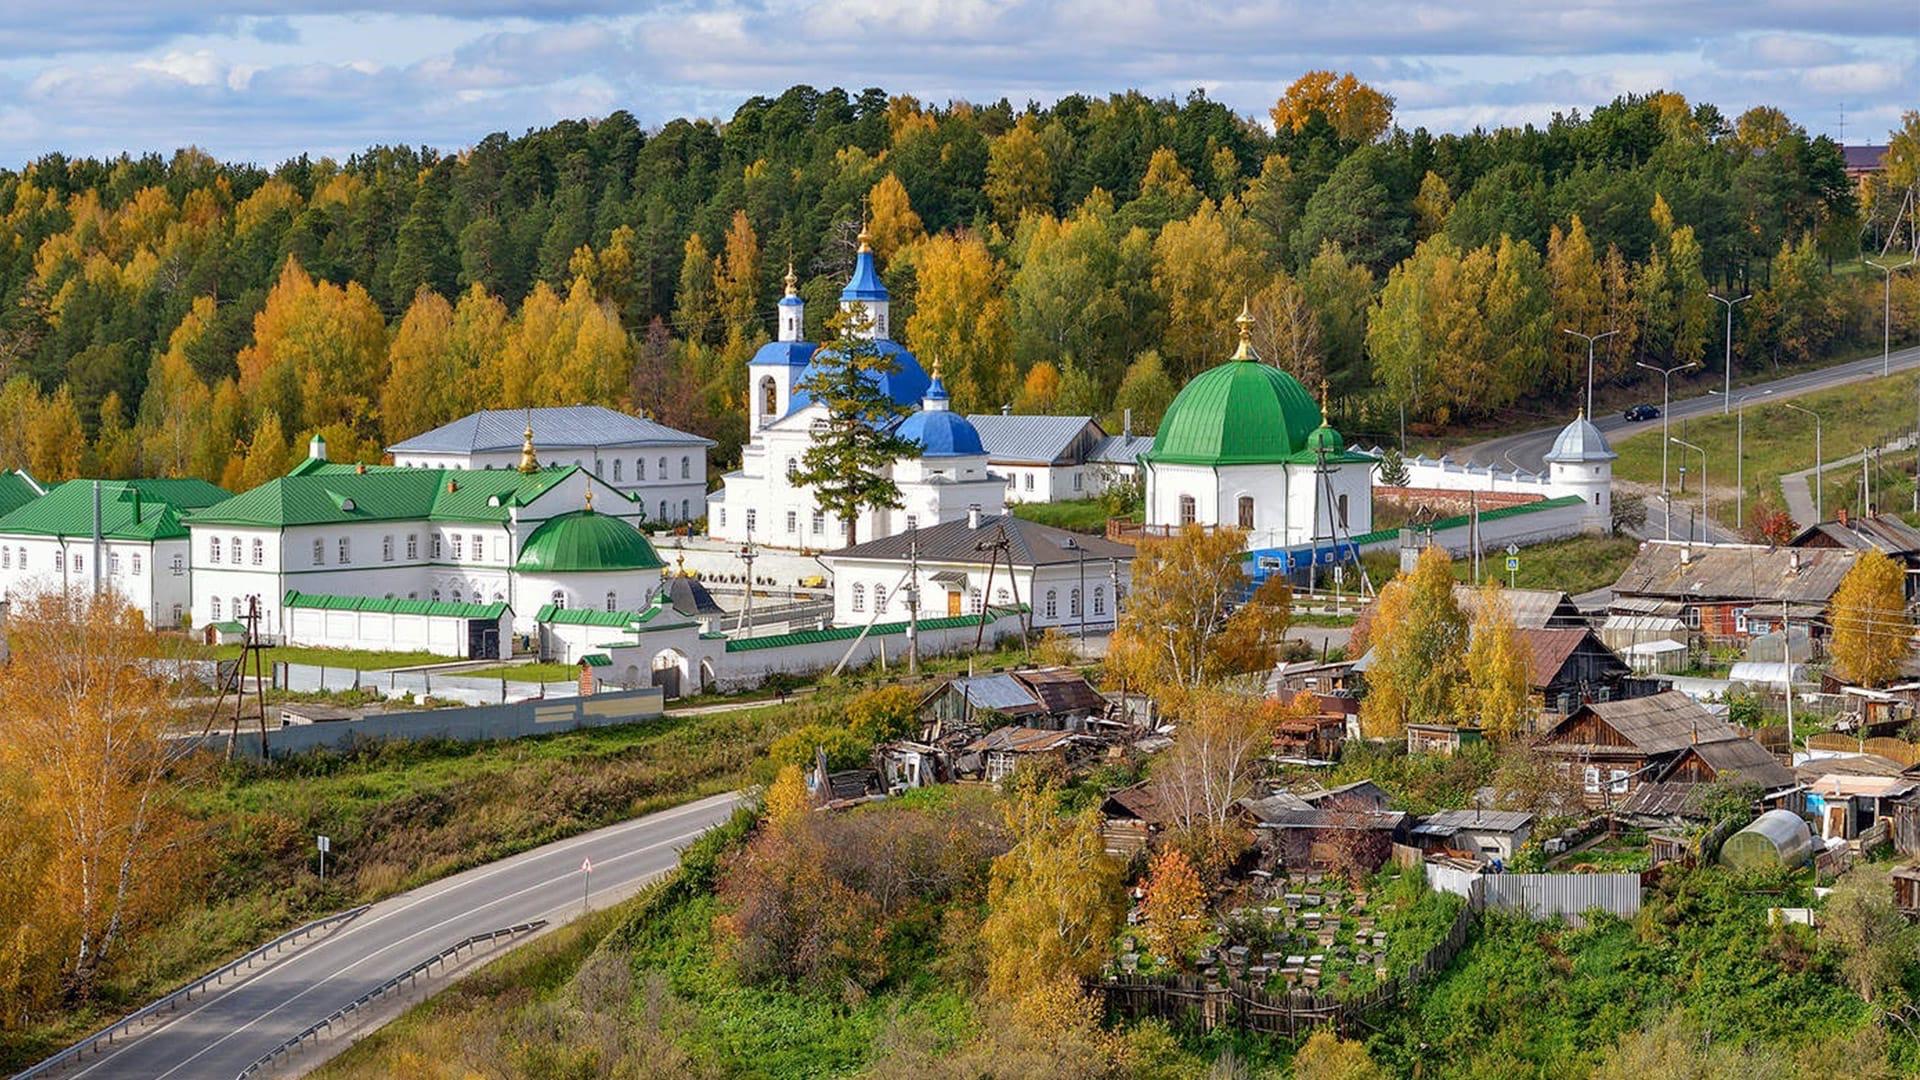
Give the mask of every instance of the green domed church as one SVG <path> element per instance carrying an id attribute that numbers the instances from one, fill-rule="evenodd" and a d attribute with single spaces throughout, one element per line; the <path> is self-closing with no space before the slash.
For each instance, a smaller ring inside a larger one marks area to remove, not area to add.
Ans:
<path id="1" fill-rule="evenodd" d="M 1324 398 L 1318 403 L 1293 376 L 1259 360 L 1251 343 L 1251 315 L 1242 308 L 1239 347 L 1229 359 L 1191 379 L 1168 407 L 1151 448 L 1140 456 L 1145 478 L 1145 513 L 1149 532 L 1170 532 L 1189 524 L 1243 528 L 1250 551 L 1332 543 L 1372 529 L 1371 496 L 1375 462 L 1370 456 L 1349 452 L 1327 419 Z"/>

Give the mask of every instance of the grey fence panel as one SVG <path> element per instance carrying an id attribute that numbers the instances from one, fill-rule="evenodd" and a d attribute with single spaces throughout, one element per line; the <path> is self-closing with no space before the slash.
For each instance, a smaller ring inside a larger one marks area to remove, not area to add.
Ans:
<path id="1" fill-rule="evenodd" d="M 562 698 L 578 696 L 579 687 L 577 682 L 571 681 L 567 682 L 538 684 L 541 695 L 550 698 Z"/>
<path id="2" fill-rule="evenodd" d="M 321 684 L 324 689 L 331 692 L 346 692 L 358 689 L 360 685 L 360 672 L 354 669 L 327 667 L 321 669 Z"/>
<path id="3" fill-rule="evenodd" d="M 394 671 L 389 673 L 388 690 L 391 695 L 396 697 L 410 692 L 417 699 L 428 696 L 430 678 L 426 673 L 416 672 Z"/>
<path id="4" fill-rule="evenodd" d="M 323 681 L 324 669 L 312 665 L 289 663 L 282 665 L 284 674 L 284 685 L 287 690 L 295 692 L 318 692 L 324 689 Z"/>
<path id="5" fill-rule="evenodd" d="M 1521 912 L 1537 919 L 1564 917 L 1576 920 L 1585 913 L 1597 909 L 1625 918 L 1635 916 L 1640 910 L 1642 891 L 1639 875 L 1628 873 L 1610 874 L 1511 874 L 1483 875 L 1480 880 L 1487 906 Z"/>

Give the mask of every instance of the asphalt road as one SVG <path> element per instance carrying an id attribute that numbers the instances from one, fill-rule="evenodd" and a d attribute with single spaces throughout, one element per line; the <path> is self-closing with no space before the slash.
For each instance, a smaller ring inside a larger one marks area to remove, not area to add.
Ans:
<path id="1" fill-rule="evenodd" d="M 1450 451 L 1453 460 L 1515 467 L 1534 472 L 1545 471 L 1544 456 L 1565 424 L 1561 424 L 1479 442 Z M 1883 369 L 1882 357 L 1872 357 L 1756 384 L 1734 387 L 1734 401 L 1764 393 L 1772 401 L 1879 376 Z M 1668 421 L 1717 413 L 1724 407 L 1719 395 L 1703 395 L 1673 400 L 1667 416 Z M 1658 428 L 1660 420 L 1629 424 L 1618 412 L 1595 418 L 1596 425 L 1610 440 Z M 1891 370 L 1898 372 L 1920 368 L 1920 348 L 1911 348 L 1891 353 Z M 1659 386 L 1649 383 L 1649 402 L 1659 404 Z M 1676 532 L 1680 526 L 1680 513 L 1676 507 Z"/>
<path id="2" fill-rule="evenodd" d="M 560 841 L 450 877 L 382 902 L 341 928 L 224 993 L 204 999 L 84 1070 L 60 1074 L 98 1080 L 121 1077 L 154 1080 L 228 1080 L 261 1055 L 381 983 L 468 936 L 541 918 L 556 922 L 581 914 L 583 903 L 582 859 L 591 858 L 594 907 L 624 896 L 677 863 L 678 849 L 731 814 L 740 797 L 727 793 Z"/>

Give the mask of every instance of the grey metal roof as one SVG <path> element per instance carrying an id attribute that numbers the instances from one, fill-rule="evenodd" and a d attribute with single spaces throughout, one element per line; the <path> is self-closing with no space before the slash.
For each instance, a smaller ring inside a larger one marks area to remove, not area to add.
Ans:
<path id="1" fill-rule="evenodd" d="M 1513 617 L 1513 625 L 1520 629 L 1575 628 L 1588 624 L 1566 592 L 1554 590 L 1503 588 L 1501 592 Z M 1481 591 L 1470 585 L 1456 584 L 1453 591 L 1454 599 L 1470 620 L 1476 612 Z"/>
<path id="2" fill-rule="evenodd" d="M 1828 603 L 1855 559 L 1855 551 L 1829 548 L 1768 548 L 1747 544 L 1713 545 L 1648 541 L 1614 585 L 1617 597 L 1650 597 L 1690 602 L 1725 601 Z M 1628 608 L 1617 599 L 1616 611 Z"/>
<path id="3" fill-rule="evenodd" d="M 1104 438 L 1104 433 L 1090 416 L 1011 415 L 994 413 L 969 415 L 967 419 L 974 427 L 990 462 L 1012 462 L 1032 464 L 1072 463 L 1075 441 L 1091 427 L 1092 439 Z"/>
<path id="4" fill-rule="evenodd" d="M 1612 450 L 1604 435 L 1585 416 L 1583 411 L 1575 420 L 1562 429 L 1544 460 L 1549 463 L 1563 463 L 1574 464 L 1607 462 L 1617 458 L 1618 454 Z"/>
<path id="5" fill-rule="evenodd" d="M 714 446 L 712 440 L 605 407 L 580 405 L 572 406 L 480 411 L 387 447 L 392 453 L 463 453 L 519 449 L 522 445 L 526 426 L 531 420 L 536 451 L 643 445 Z"/>
<path id="6" fill-rule="evenodd" d="M 905 561 L 911 544 L 917 542 L 920 561 L 987 566 L 992 553 L 980 550 L 977 545 L 995 542 L 1004 529 L 1011 563 L 1017 566 L 1052 565 L 1078 562 L 1081 551 L 1064 546 L 1069 539 L 1080 547 L 1088 561 L 1115 559 L 1132 560 L 1135 548 L 1092 536 L 1076 534 L 1009 515 L 980 515 L 978 528 L 970 527 L 967 519 L 961 518 L 934 526 L 881 538 L 820 556 L 830 565 L 847 558 Z"/>
<path id="7" fill-rule="evenodd" d="M 1843 522 L 1838 520 L 1822 522 L 1809 526 L 1789 542 L 1790 547 L 1810 547 L 1818 537 L 1840 548 L 1857 551 L 1873 549 L 1889 554 L 1904 555 L 1920 553 L 1920 531 L 1897 518 L 1883 515 L 1875 515 L 1867 517 L 1851 517 Z"/>
<path id="8" fill-rule="evenodd" d="M 1560 733 L 1573 727 L 1584 713 L 1591 712 L 1634 748 L 1644 754 L 1655 755 L 1680 751 L 1694 745 L 1739 738 L 1738 734 L 1722 720 L 1683 692 L 1669 690 L 1657 694 L 1636 698 L 1584 704 L 1560 722 L 1546 737 L 1543 747 L 1549 750 L 1576 750 L 1581 749 L 1557 742 Z"/>
<path id="9" fill-rule="evenodd" d="M 1463 829 L 1497 832 L 1516 832 L 1530 827 L 1534 817 L 1530 812 L 1468 809 L 1446 809 L 1426 817 L 1411 831 L 1418 835 L 1450 835 Z"/>
<path id="10" fill-rule="evenodd" d="M 1087 456 L 1090 462 L 1128 466 L 1136 465 L 1140 454 L 1153 445 L 1154 434 L 1131 433 L 1107 436 L 1093 447 Z"/>
<path id="11" fill-rule="evenodd" d="M 1004 712 L 1030 712 L 1040 708 L 1041 704 L 1034 694 L 1009 674 L 998 673 L 952 679 L 952 687 L 961 693 L 972 707 Z"/>

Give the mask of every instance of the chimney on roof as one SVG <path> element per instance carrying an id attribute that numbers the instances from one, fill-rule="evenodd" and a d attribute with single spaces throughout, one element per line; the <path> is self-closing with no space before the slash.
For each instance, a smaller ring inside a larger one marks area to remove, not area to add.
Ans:
<path id="1" fill-rule="evenodd" d="M 1789 551 L 1789 573 L 1796 574 L 1800 572 L 1801 568 L 1801 552 L 1797 549 L 1793 549 Z"/>
<path id="2" fill-rule="evenodd" d="M 969 504 L 967 521 L 969 530 L 976 530 L 980 528 L 981 524 L 981 508 L 979 504 Z"/>
<path id="3" fill-rule="evenodd" d="M 309 446 L 309 459 L 324 461 L 328 459 L 327 443 L 323 436 L 316 432 L 311 438 Z"/>
<path id="4" fill-rule="evenodd" d="M 1680 548 L 1679 561 L 1682 566 L 1686 566 L 1690 565 L 1693 559 L 1692 549 L 1690 544 L 1683 544 Z"/>
<path id="5" fill-rule="evenodd" d="M 1006 403 L 1001 406 L 1000 413 L 1003 416 L 1011 415 L 1011 403 Z"/>
<path id="6" fill-rule="evenodd" d="M 367 474 L 367 465 L 363 462 L 356 464 L 356 474 L 361 475 Z"/>
<path id="7" fill-rule="evenodd" d="M 1123 410 L 1123 439 L 1130 442 L 1132 435 L 1132 408 L 1128 407 Z"/>

